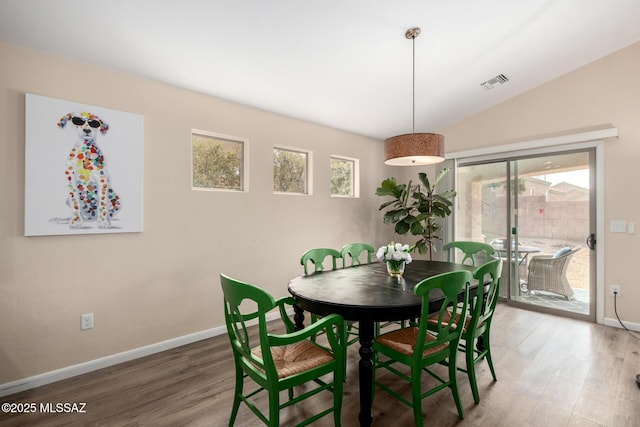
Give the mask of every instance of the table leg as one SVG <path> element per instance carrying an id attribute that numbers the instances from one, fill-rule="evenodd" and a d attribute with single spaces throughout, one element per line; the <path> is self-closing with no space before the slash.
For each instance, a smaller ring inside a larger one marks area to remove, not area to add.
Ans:
<path id="1" fill-rule="evenodd" d="M 303 330 L 304 326 L 304 310 L 300 308 L 297 304 L 293 304 L 294 316 L 295 327 L 295 331 Z"/>
<path id="2" fill-rule="evenodd" d="M 372 422 L 372 413 L 371 409 L 372 405 L 373 387 L 373 364 L 372 359 L 373 353 L 374 321 L 360 321 L 359 324 L 360 359 L 359 364 L 359 380 L 360 402 L 360 412 L 359 416 L 360 426 L 370 426 Z"/>

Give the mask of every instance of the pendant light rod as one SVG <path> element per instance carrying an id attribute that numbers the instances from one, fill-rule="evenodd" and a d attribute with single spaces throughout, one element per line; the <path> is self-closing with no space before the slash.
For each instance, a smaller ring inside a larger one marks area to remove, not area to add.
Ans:
<path id="1" fill-rule="evenodd" d="M 444 136 L 432 133 L 415 133 L 415 38 L 420 34 L 421 30 L 418 26 L 407 30 L 404 37 L 412 40 L 413 48 L 412 105 L 412 133 L 387 138 L 384 142 L 385 164 L 393 166 L 410 166 L 434 164 L 444 161 Z"/>
<path id="2" fill-rule="evenodd" d="M 414 27 L 407 30 L 405 37 L 412 40 L 412 46 L 413 50 L 412 57 L 413 66 L 412 75 L 412 95 L 413 93 L 412 102 L 412 133 L 415 133 L 415 38 L 419 36 L 422 30 L 418 27 Z"/>

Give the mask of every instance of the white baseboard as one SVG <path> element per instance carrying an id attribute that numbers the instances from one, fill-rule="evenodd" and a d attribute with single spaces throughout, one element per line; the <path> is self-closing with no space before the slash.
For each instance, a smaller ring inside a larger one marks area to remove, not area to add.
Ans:
<path id="1" fill-rule="evenodd" d="M 5 396 L 66 379 L 125 362 L 210 338 L 226 333 L 226 326 L 221 326 L 194 333 L 108 356 L 22 379 L 0 385 L 0 396 Z M 618 319 L 604 318 L 604 324 L 611 327 L 622 328 Z M 631 330 L 640 332 L 640 324 L 622 320 L 624 325 Z M 268 320 L 272 320 L 278 317 L 278 313 L 272 313 Z"/>
<path id="2" fill-rule="evenodd" d="M 149 345 L 74 365 L 0 385 L 0 396 L 5 396 L 66 379 L 107 367 L 175 348 L 226 333 L 226 326 L 221 326 Z"/>
<path id="3" fill-rule="evenodd" d="M 14 381 L 8 383 L 0 384 L 0 396 L 5 396 L 34 388 L 80 375 L 104 368 L 178 347 L 206 339 L 221 335 L 226 333 L 226 326 L 220 326 L 214 328 L 186 335 L 134 349 L 100 358 L 22 379 Z M 279 312 L 275 311 L 266 316 L 268 321 L 279 318 Z M 247 322 L 247 325 L 256 324 L 256 321 Z M 288 314 L 292 315 L 292 311 Z"/>
<path id="4" fill-rule="evenodd" d="M 617 318 L 606 318 L 605 316 L 604 323 L 607 326 L 609 326 L 623 329 L 623 327 L 620 323 Z M 622 322 L 627 329 L 640 332 L 640 324 L 623 320 L 622 321 Z"/>

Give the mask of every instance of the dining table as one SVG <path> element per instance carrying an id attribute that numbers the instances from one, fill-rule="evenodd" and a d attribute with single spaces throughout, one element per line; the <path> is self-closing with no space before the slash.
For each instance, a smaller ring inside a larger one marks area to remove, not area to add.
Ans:
<path id="1" fill-rule="evenodd" d="M 414 293 L 414 287 L 424 279 L 443 273 L 461 270 L 474 271 L 474 266 L 439 261 L 415 260 L 406 266 L 403 277 L 392 277 L 387 271 L 385 263 L 377 262 L 338 269 L 316 272 L 312 274 L 297 276 L 289 281 L 288 290 L 295 300 L 294 311 L 294 321 L 298 330 L 304 328 L 304 311 L 318 315 L 340 314 L 347 321 L 357 321 L 359 325 L 359 365 L 358 369 L 360 402 L 359 422 L 361 426 L 370 426 L 373 420 L 372 412 L 373 368 L 372 358 L 373 354 L 374 328 L 376 322 L 398 321 L 419 318 L 423 300 Z M 429 313 L 440 310 L 444 297 L 441 292 L 435 291 L 429 295 Z M 477 289 L 477 283 L 470 283 L 470 297 L 475 296 Z"/>
<path id="2" fill-rule="evenodd" d="M 517 251 L 513 245 L 511 251 L 513 260 L 517 259 L 519 265 L 527 265 L 527 261 L 529 253 L 537 253 L 541 251 L 540 247 L 518 245 Z M 508 250 L 502 245 L 492 245 L 497 254 L 504 259 L 506 259 L 506 255 Z M 517 258 L 515 255 L 517 252 Z"/>

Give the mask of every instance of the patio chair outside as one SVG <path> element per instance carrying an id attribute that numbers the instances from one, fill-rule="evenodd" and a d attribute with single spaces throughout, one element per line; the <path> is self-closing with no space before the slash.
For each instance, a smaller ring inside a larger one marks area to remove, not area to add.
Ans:
<path id="1" fill-rule="evenodd" d="M 531 258 L 528 268 L 529 270 L 527 287 L 529 292 L 534 291 L 544 291 L 554 293 L 565 296 L 568 300 L 573 298 L 574 294 L 566 275 L 568 266 L 572 256 L 582 248 L 576 247 L 574 248 L 561 248 L 554 256 L 546 255 L 535 256 Z"/>

